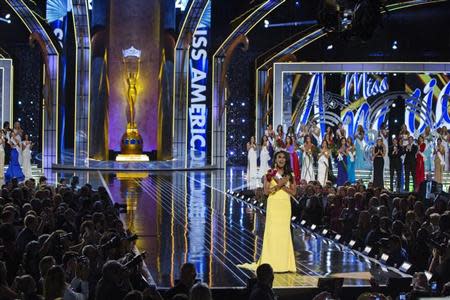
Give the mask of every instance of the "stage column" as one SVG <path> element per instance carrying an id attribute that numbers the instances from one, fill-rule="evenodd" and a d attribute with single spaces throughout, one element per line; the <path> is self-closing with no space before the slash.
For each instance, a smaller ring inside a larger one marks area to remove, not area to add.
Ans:
<path id="1" fill-rule="evenodd" d="M 157 148 L 157 139 L 158 125 L 158 101 L 160 89 L 158 79 L 161 58 L 160 27 L 160 0 L 148 0 L 144 1 L 136 0 L 110 0 L 109 5 L 109 34 L 108 57 L 108 73 L 110 93 L 109 98 L 109 150 L 115 153 L 119 152 L 121 148 L 121 138 L 127 127 L 127 92 L 128 86 L 126 80 L 125 67 L 122 60 L 122 50 L 132 47 L 142 50 L 139 75 L 136 83 L 137 97 L 135 108 L 136 113 L 135 118 L 138 129 L 143 141 L 143 153 L 154 152 Z"/>
<path id="2" fill-rule="evenodd" d="M 88 166 L 89 162 L 89 140 L 90 130 L 89 126 L 90 110 L 90 93 L 91 49 L 89 23 L 87 0 L 73 0 L 73 18 L 75 34 L 76 55 L 75 76 L 75 99 L 74 148 L 74 166 Z"/>

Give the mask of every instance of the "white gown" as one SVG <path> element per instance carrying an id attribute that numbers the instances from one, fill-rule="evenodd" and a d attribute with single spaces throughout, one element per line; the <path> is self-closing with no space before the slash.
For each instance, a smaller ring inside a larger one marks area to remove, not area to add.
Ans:
<path id="1" fill-rule="evenodd" d="M 384 163 L 384 170 L 389 170 L 390 166 L 388 153 L 387 149 L 389 149 L 388 140 L 386 137 L 382 136 L 383 143 L 385 148 Z"/>
<path id="2" fill-rule="evenodd" d="M 257 171 L 257 155 L 256 151 L 252 146 L 248 151 L 248 155 L 247 174 L 247 180 L 249 189 L 253 189 L 257 187 L 258 186 L 258 182 L 257 177 L 258 176 Z"/>
<path id="3" fill-rule="evenodd" d="M 445 153 L 444 155 L 445 165 L 444 170 L 446 171 L 450 171 L 449 156 L 449 148 L 447 140 L 447 136 L 443 136 L 442 139 L 442 144 L 444 148 Z"/>
<path id="4" fill-rule="evenodd" d="M 326 186 L 325 185 L 328 180 L 328 171 L 329 167 L 328 165 L 329 161 L 327 157 L 325 155 L 321 154 L 318 160 L 318 169 L 317 180 L 322 186 Z"/>
<path id="5" fill-rule="evenodd" d="M 27 144 L 22 152 L 22 169 L 25 176 L 25 179 L 28 179 L 32 177 L 31 162 L 31 153 L 30 144 Z"/>
<path id="6" fill-rule="evenodd" d="M 262 146 L 262 148 L 260 154 L 260 166 L 259 171 L 260 177 L 264 176 L 266 173 L 270 168 L 269 164 L 270 156 L 269 151 L 267 146 Z"/>
<path id="7" fill-rule="evenodd" d="M 4 143 L 2 143 L 0 145 L 0 178 L 3 178 L 4 176 L 4 170 L 5 158 Z M 2 141 L 4 142 L 4 140 Z"/>
<path id="8" fill-rule="evenodd" d="M 21 167 L 23 162 L 22 154 L 22 150 L 20 146 L 19 146 L 17 147 L 16 148 L 16 149 L 18 153 L 18 161 Z M 18 145 L 21 145 L 22 143 L 21 137 L 20 134 L 13 132 L 15 133 L 15 137 L 17 141 L 18 139 Z"/>
<path id="9" fill-rule="evenodd" d="M 301 176 L 301 180 L 306 180 L 306 182 L 314 181 L 315 179 L 314 171 L 313 166 L 313 160 L 312 156 L 308 155 L 304 152 L 303 153 L 302 157 Z"/>

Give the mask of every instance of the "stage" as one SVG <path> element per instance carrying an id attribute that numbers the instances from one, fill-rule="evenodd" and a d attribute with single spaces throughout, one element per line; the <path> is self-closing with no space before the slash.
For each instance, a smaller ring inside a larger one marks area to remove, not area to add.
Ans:
<path id="1" fill-rule="evenodd" d="M 180 266 L 186 261 L 193 262 L 196 266 L 199 279 L 216 289 L 245 287 L 249 278 L 253 277 L 252 272 L 238 268 L 237 264 L 256 260 L 261 250 L 264 227 L 264 215 L 262 211 L 254 209 L 244 201 L 226 192 L 246 185 L 243 168 L 230 168 L 225 172 L 221 171 L 161 172 L 77 172 L 76 174 L 94 186 L 103 185 L 107 188 L 114 202 L 127 204 L 127 212 L 122 214 L 123 221 L 130 230 L 138 234 L 137 249 L 148 252 L 145 261 L 154 282 L 158 288 L 163 289 L 172 286 L 179 275 Z M 281 289 L 316 288 L 319 277 L 345 277 L 344 285 L 348 287 L 367 287 L 371 276 L 377 278 L 381 284 L 386 284 L 389 277 L 401 277 L 405 275 L 390 268 L 383 268 L 372 260 L 348 249 L 337 243 L 314 234 L 299 226 L 294 226 L 293 231 L 298 273 L 275 274 L 274 286 Z M 58 177 L 71 175 L 59 173 Z"/>

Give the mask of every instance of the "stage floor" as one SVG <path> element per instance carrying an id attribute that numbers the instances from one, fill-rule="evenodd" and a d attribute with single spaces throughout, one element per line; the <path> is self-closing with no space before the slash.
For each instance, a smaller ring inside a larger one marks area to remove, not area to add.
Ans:
<path id="1" fill-rule="evenodd" d="M 213 288 L 236 287 L 244 287 L 253 273 L 235 266 L 241 263 L 255 261 L 258 257 L 261 250 L 264 227 L 264 214 L 254 211 L 244 203 L 226 194 L 227 189 L 235 190 L 245 185 L 243 169 L 229 169 L 226 174 L 222 171 L 135 173 L 126 172 L 116 173 L 85 172 L 84 178 L 92 182 L 94 186 L 102 184 L 108 188 L 115 202 L 127 203 L 128 212 L 121 216 L 128 227 L 139 235 L 137 246 L 140 251 L 146 251 L 148 255 L 145 260 L 154 281 L 159 288 L 170 287 L 179 276 L 180 266 L 187 261 L 195 263 L 199 278 Z M 274 286 L 279 288 L 308 287 L 316 287 L 318 278 L 325 276 L 345 277 L 345 286 L 369 286 L 369 279 L 372 274 L 382 283 L 386 283 L 388 277 L 401 277 L 390 270 L 385 270 L 347 249 L 342 249 L 335 243 L 320 237 L 312 236 L 300 228 L 294 228 L 293 233 L 297 264 L 297 274 L 276 274 Z"/>

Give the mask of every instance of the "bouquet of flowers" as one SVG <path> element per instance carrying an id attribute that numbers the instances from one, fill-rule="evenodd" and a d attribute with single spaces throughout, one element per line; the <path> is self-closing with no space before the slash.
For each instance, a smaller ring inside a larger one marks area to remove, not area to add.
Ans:
<path id="1" fill-rule="evenodd" d="M 275 140 L 276 146 L 276 148 L 279 149 L 285 149 L 286 146 L 284 142 L 281 138 L 282 137 L 277 137 L 276 142 Z"/>
<path id="2" fill-rule="evenodd" d="M 269 180 L 269 182 L 276 176 L 277 172 L 277 170 L 275 169 L 269 169 L 266 174 L 266 178 L 268 182 Z"/>

